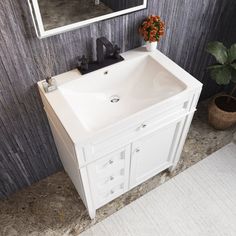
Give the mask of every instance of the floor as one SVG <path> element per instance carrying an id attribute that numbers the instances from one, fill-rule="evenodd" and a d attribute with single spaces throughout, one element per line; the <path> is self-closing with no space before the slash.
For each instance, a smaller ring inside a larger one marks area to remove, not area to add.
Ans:
<path id="1" fill-rule="evenodd" d="M 236 232 L 236 145 L 231 143 L 173 178 L 166 183 L 143 196 L 101 222 L 81 234 L 81 236 L 149 236 L 153 235 L 164 236 L 225 236 L 234 236 Z"/>
<path id="2" fill-rule="evenodd" d="M 68 176 L 64 172 L 60 172 L 45 179 L 25 189 L 14 194 L 5 200 L 0 201 L 0 235 L 8 236 L 52 236 L 73 236 L 87 229 L 96 223 L 102 221 L 107 217 L 135 200 L 181 172 L 204 158 L 232 141 L 234 132 L 236 131 L 236 127 L 223 131 L 217 131 L 210 127 L 207 122 L 207 116 L 206 103 L 202 103 L 199 108 L 194 117 L 186 143 L 183 150 L 181 159 L 175 172 L 170 175 L 166 171 L 154 177 L 98 210 L 96 220 L 90 220 L 84 206 Z"/>
<path id="3" fill-rule="evenodd" d="M 59 27 L 74 23 L 103 15 L 108 14 L 114 11 L 101 2 L 99 5 L 95 5 L 95 0 L 49 0 L 51 1 L 45 0 L 39 0 L 38 2 L 45 30 L 48 30 Z"/>

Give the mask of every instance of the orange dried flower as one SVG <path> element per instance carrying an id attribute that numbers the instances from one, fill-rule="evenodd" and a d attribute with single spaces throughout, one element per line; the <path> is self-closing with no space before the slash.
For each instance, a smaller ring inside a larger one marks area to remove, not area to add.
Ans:
<path id="1" fill-rule="evenodd" d="M 160 39 L 160 37 L 164 35 L 165 28 L 165 24 L 164 23 L 159 16 L 150 15 L 145 19 L 139 28 L 139 32 L 143 37 L 145 41 L 153 42 L 161 40 Z"/>

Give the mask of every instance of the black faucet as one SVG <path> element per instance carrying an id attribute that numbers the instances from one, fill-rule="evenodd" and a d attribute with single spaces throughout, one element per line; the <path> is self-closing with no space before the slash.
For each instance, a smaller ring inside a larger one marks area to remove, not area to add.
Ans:
<path id="1" fill-rule="evenodd" d="M 97 61 L 93 62 L 88 62 L 84 55 L 80 60 L 80 66 L 77 68 L 80 70 L 81 74 L 86 74 L 88 73 L 116 63 L 124 60 L 124 58 L 120 56 L 120 49 L 117 45 L 113 46 L 113 45 L 108 39 L 104 37 L 101 37 L 96 40 L 96 43 Z M 105 51 L 104 53 L 104 49 L 105 47 Z"/>
<path id="2" fill-rule="evenodd" d="M 104 62 L 105 57 L 108 57 L 113 55 L 114 53 L 114 48 L 112 44 L 107 38 L 103 37 L 96 39 L 97 60 L 98 64 L 100 64 Z M 105 55 L 104 53 L 104 46 L 106 50 Z"/>

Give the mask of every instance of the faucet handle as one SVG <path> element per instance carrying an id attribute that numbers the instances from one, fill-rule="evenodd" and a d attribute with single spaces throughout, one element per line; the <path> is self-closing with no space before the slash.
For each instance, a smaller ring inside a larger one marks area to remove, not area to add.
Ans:
<path id="1" fill-rule="evenodd" d="M 119 47 L 117 46 L 119 45 L 115 45 L 114 48 L 113 56 L 115 59 L 119 59 L 120 57 L 120 52 L 121 48 Z"/>
<path id="2" fill-rule="evenodd" d="M 78 57 L 78 61 L 82 63 L 80 64 L 87 63 L 87 59 L 83 53 L 82 57 Z"/>
<path id="3" fill-rule="evenodd" d="M 86 55 L 82 55 L 82 57 L 79 57 L 78 60 L 80 62 L 80 66 L 78 67 L 81 71 L 85 71 L 88 70 L 88 61 L 86 57 L 84 56 Z"/>

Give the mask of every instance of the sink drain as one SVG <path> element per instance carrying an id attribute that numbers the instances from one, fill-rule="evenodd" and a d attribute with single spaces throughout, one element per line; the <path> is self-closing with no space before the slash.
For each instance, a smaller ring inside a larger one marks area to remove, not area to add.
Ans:
<path id="1" fill-rule="evenodd" d="M 119 102 L 120 98 L 118 95 L 114 95 L 110 97 L 110 102 L 115 103 Z"/>

